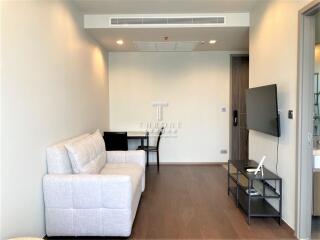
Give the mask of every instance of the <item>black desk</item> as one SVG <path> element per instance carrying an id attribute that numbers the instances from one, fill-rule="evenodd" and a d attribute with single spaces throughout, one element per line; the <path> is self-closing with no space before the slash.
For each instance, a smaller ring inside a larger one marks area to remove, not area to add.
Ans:
<path id="1" fill-rule="evenodd" d="M 149 147 L 149 136 L 148 132 L 142 131 L 130 131 L 128 132 L 127 133 L 127 138 L 128 140 L 133 139 L 133 140 L 140 139 L 141 141 L 141 145 L 143 148 L 144 144 L 144 140 L 146 140 L 147 144 L 147 147 Z M 149 164 L 149 155 L 147 151 L 147 167 Z"/>

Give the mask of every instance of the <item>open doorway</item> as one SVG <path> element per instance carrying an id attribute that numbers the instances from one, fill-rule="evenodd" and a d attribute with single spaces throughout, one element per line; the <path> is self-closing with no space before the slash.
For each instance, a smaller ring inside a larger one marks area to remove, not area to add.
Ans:
<path id="1" fill-rule="evenodd" d="M 307 6 L 299 12 L 299 63 L 298 67 L 299 71 L 298 88 L 299 86 L 298 95 L 299 93 L 298 136 L 297 147 L 298 151 L 297 176 L 297 209 L 296 234 L 299 239 L 308 239 L 311 237 L 316 238 L 317 233 L 320 229 L 317 215 L 320 215 L 320 206 L 318 206 L 320 195 L 316 192 L 320 187 L 320 180 L 315 163 L 315 153 L 320 152 L 320 123 L 320 83 L 316 55 L 319 30 L 319 23 L 318 23 L 320 11 L 320 1 L 316 0 Z"/>

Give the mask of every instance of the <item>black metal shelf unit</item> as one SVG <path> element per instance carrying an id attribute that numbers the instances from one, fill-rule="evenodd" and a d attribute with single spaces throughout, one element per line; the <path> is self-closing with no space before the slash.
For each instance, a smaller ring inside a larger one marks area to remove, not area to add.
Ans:
<path id="1" fill-rule="evenodd" d="M 263 177 L 260 172 L 256 175 L 253 173 L 248 173 L 246 168 L 256 168 L 258 164 L 254 161 L 250 160 L 245 161 L 235 160 L 228 160 L 228 196 L 231 192 L 235 199 L 237 207 L 241 207 L 248 216 L 248 223 L 249 225 L 252 217 L 270 217 L 277 218 L 280 225 L 282 214 L 282 179 L 278 176 L 265 168 Z M 278 208 L 276 209 L 270 201 L 274 201 L 278 201 Z M 248 194 L 253 189 L 257 191 L 257 195 Z"/>

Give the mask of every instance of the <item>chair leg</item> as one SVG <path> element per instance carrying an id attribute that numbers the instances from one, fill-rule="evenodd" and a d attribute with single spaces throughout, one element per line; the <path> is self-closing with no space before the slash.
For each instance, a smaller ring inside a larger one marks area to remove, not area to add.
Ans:
<path id="1" fill-rule="evenodd" d="M 149 166 L 149 151 L 146 151 L 147 157 L 147 166 Z"/>
<path id="2" fill-rule="evenodd" d="M 157 151 L 157 170 L 159 173 L 159 151 Z"/>

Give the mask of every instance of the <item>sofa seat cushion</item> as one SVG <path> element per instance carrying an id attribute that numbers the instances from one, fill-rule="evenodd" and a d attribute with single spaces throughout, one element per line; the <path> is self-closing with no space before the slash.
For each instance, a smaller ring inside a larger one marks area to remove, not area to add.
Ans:
<path id="1" fill-rule="evenodd" d="M 144 171 L 143 167 L 137 164 L 133 163 L 107 163 L 103 169 L 101 170 L 100 174 L 107 175 L 125 175 L 130 176 L 130 177 L 132 184 L 132 195 L 133 195 L 138 191 L 142 192 L 141 191 L 141 185 L 142 177 L 144 173 Z"/>

